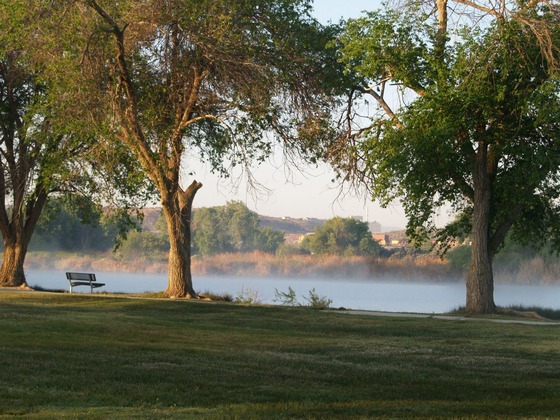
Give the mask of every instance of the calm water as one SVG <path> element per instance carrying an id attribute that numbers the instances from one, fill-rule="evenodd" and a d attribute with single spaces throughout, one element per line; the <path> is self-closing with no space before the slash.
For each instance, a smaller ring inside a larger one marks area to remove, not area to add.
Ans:
<path id="1" fill-rule="evenodd" d="M 234 297 L 243 291 L 246 294 L 257 294 L 259 300 L 264 303 L 274 303 L 275 289 L 284 292 L 290 287 L 297 293 L 298 301 L 305 302 L 302 296 L 308 296 L 309 291 L 314 288 L 317 294 L 333 300 L 332 307 L 399 312 L 435 313 L 446 312 L 465 304 L 465 285 L 461 283 L 442 283 L 348 280 L 275 277 L 256 278 L 219 276 L 195 276 L 193 280 L 195 291 L 221 294 L 228 293 Z M 522 304 L 526 306 L 535 305 L 549 308 L 560 309 L 560 286 L 537 286 L 497 284 L 495 288 L 495 300 L 498 305 Z M 99 290 L 109 292 L 145 292 L 166 290 L 167 276 L 163 274 L 141 274 L 96 272 L 97 280 L 107 285 Z M 63 271 L 27 271 L 28 285 L 58 289 L 68 289 L 68 284 Z M 75 291 L 89 294 L 89 287 L 77 287 Z"/>

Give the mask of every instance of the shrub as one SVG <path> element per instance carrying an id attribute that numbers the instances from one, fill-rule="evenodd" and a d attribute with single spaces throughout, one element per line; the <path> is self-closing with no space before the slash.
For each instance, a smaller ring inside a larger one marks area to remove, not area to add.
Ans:
<path id="1" fill-rule="evenodd" d="M 329 308 L 332 303 L 332 299 L 330 299 L 324 296 L 319 296 L 314 288 L 309 291 L 308 297 L 302 296 L 304 300 L 309 303 L 305 305 L 297 301 L 296 292 L 290 287 L 288 287 L 288 292 L 282 292 L 275 289 L 275 297 L 274 302 L 280 302 L 283 306 L 308 306 L 317 309 L 324 309 Z"/>
<path id="2" fill-rule="evenodd" d="M 234 300 L 235 303 L 249 305 L 257 305 L 262 303 L 261 299 L 259 296 L 258 290 L 255 290 L 242 288 L 242 289 L 237 295 Z"/>
<path id="3" fill-rule="evenodd" d="M 296 306 L 300 305 L 297 300 L 297 297 L 295 292 L 289 285 L 288 290 L 288 292 L 282 292 L 277 290 L 279 289 L 275 289 L 275 297 L 272 302 L 280 302 L 282 305 L 287 306 Z"/>
<path id="4" fill-rule="evenodd" d="M 312 308 L 319 309 L 324 309 L 329 308 L 332 303 L 332 299 L 330 299 L 325 296 L 319 296 L 316 292 L 314 287 L 313 289 L 309 291 L 309 297 L 304 297 L 304 298 L 309 304 Z"/>

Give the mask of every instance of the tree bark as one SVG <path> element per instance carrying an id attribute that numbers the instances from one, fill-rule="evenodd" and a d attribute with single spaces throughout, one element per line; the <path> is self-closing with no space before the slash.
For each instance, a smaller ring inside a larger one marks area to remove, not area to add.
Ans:
<path id="1" fill-rule="evenodd" d="M 27 250 L 27 245 L 23 244 L 21 240 L 4 240 L 4 255 L 1 268 L 0 269 L 0 285 L 5 286 L 17 287 L 22 286 L 27 286 L 26 279 L 24 272 L 24 263 Z"/>
<path id="2" fill-rule="evenodd" d="M 167 296 L 175 298 L 197 298 L 198 296 L 194 290 L 192 282 L 191 263 L 191 228 L 192 206 L 196 193 L 202 186 L 200 182 L 195 181 L 184 191 L 179 189 L 175 195 L 162 200 L 163 211 L 166 218 L 170 245 L 168 264 L 168 285 L 165 292 Z"/>
<path id="3" fill-rule="evenodd" d="M 448 23 L 447 4 L 447 0 L 436 0 L 437 11 L 438 21 L 438 28 L 435 43 L 434 50 L 437 61 L 440 67 L 440 72 L 444 65 L 444 57 L 445 49 L 447 41 L 447 27 Z"/>
<path id="4" fill-rule="evenodd" d="M 487 146 L 481 141 L 478 146 L 474 171 L 473 175 L 474 195 L 471 238 L 472 242 L 471 253 L 471 258 L 466 285 L 467 290 L 466 303 L 466 311 L 473 313 L 491 313 L 496 311 L 493 294 L 493 271 L 492 264 L 493 254 L 490 247 L 489 234 L 489 228 L 491 197 L 492 193 L 490 179 L 487 167 Z"/>
<path id="5" fill-rule="evenodd" d="M 0 285 L 16 287 L 23 286 L 27 286 L 26 279 L 24 272 L 24 265 L 25 259 L 32 236 L 40 216 L 47 202 L 48 197 L 48 193 L 40 182 L 35 189 L 34 199 L 29 199 L 24 210 L 21 210 L 12 216 L 12 221 L 8 220 L 5 207 L 0 206 L 2 216 L 0 216 L 0 230 L 2 234 L 4 246 L 4 254 L 2 264 L 0 268 Z M 19 200 L 23 201 L 25 196 L 25 183 L 19 182 L 19 188 L 14 191 L 15 201 Z"/>

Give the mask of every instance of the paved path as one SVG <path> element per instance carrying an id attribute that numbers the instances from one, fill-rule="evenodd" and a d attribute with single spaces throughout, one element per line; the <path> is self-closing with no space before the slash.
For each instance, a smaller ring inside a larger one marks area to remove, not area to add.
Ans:
<path id="1" fill-rule="evenodd" d="M 453 321 L 481 321 L 501 323 L 512 324 L 538 325 L 555 326 L 560 326 L 560 322 L 556 322 L 544 320 L 536 320 L 524 318 L 514 319 L 499 319 L 483 318 L 459 316 L 449 315 L 429 314 L 405 313 L 381 312 L 361 310 L 342 310 L 338 311 L 331 311 L 337 313 L 355 315 L 377 316 L 384 317 L 397 317 L 420 318 L 428 318 Z"/>

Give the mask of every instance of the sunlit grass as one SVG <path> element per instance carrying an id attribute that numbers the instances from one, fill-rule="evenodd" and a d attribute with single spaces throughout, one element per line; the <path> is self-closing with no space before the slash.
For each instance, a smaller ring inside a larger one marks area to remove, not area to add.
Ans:
<path id="1" fill-rule="evenodd" d="M 448 321 L 431 319 L 389 318 L 358 316 L 300 308 L 245 306 L 232 304 L 142 299 L 93 295 L 2 292 L 0 296 L 0 355 L 2 362 L 0 373 L 0 415 L 49 418 L 66 417 L 128 418 L 132 417 L 263 418 L 480 417 L 555 417 L 560 406 L 560 354 L 559 327 Z"/>

